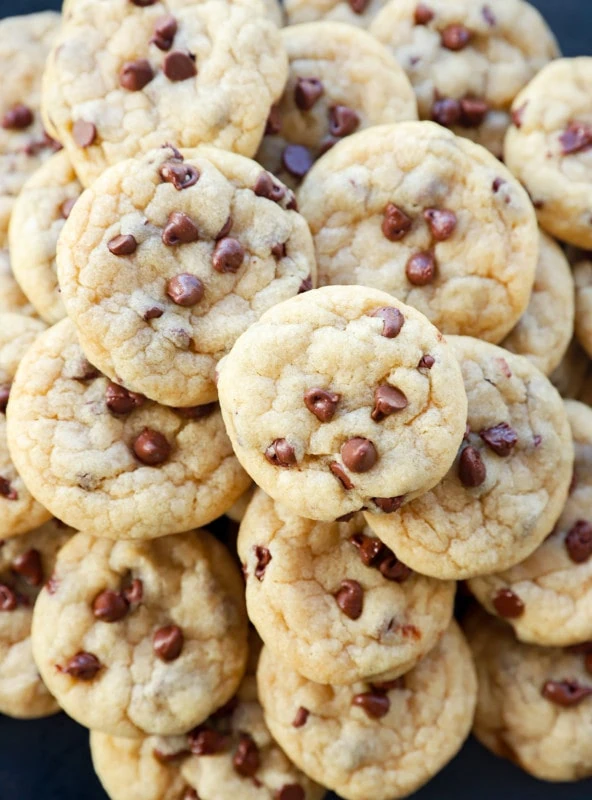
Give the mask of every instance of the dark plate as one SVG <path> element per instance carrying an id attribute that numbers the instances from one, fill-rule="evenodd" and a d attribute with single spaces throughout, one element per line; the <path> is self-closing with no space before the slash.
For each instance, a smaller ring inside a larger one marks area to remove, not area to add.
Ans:
<path id="1" fill-rule="evenodd" d="M 90 759 L 87 731 L 63 715 L 34 722 L 15 721 L 0 715 L 0 800 L 108 800 L 93 772 Z M 471 739 L 456 758 L 424 788 L 413 796 L 415 800 L 501 800 L 556 800 L 592 800 L 592 779 L 573 784 L 546 784 L 529 777 L 511 764 L 495 757 Z M 588 0 L 531 0 L 545 15 L 555 32 L 565 55 L 591 55 L 590 27 L 592 23 L 592 3 Z M 40 0 L 0 0 L 0 17 L 60 7 L 60 3 Z M 336 799 L 332 794 L 327 800 Z"/>

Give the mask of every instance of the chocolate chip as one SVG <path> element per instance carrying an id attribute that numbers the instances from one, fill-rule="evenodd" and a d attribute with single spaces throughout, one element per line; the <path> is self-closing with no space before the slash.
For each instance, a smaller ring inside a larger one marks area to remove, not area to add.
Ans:
<path id="1" fill-rule="evenodd" d="M 393 203 L 388 203 L 385 208 L 383 214 L 383 219 L 381 227 L 383 235 L 390 241 L 400 241 L 409 232 L 412 226 L 412 219 L 401 209 Z"/>
<path id="2" fill-rule="evenodd" d="M 305 800 L 306 795 L 304 790 L 299 784 L 286 784 L 276 791 L 274 795 L 274 800 Z"/>
<path id="3" fill-rule="evenodd" d="M 425 210 L 423 215 L 429 227 L 433 238 L 439 241 L 444 241 L 450 238 L 456 227 L 457 221 L 456 214 L 451 210 L 430 208 Z"/>
<path id="4" fill-rule="evenodd" d="M 407 565 L 400 561 L 392 551 L 389 551 L 380 563 L 379 570 L 386 579 L 393 582 L 402 583 L 408 579 L 412 573 L 412 571 Z"/>
<path id="5" fill-rule="evenodd" d="M 331 135 L 337 137 L 343 137 L 351 134 L 357 129 L 360 123 L 360 118 L 354 109 L 344 105 L 334 105 L 329 110 L 329 130 Z"/>
<path id="6" fill-rule="evenodd" d="M 307 278 L 303 279 L 298 290 L 298 294 L 304 293 L 312 290 L 312 277 L 309 275 Z"/>
<path id="7" fill-rule="evenodd" d="M 484 5 L 482 9 L 482 15 L 489 26 L 495 26 L 497 21 L 491 9 L 488 5 Z"/>
<path id="8" fill-rule="evenodd" d="M 215 246 L 212 259 L 212 263 L 215 270 L 220 273 L 236 273 L 242 265 L 245 257 L 245 250 L 242 244 L 236 239 L 230 237 L 226 237 L 219 240 Z"/>
<path id="9" fill-rule="evenodd" d="M 199 236 L 197 227 L 188 215 L 182 212 L 173 212 L 169 214 L 167 223 L 162 232 L 162 240 L 165 245 L 170 246 L 175 246 L 184 243 L 190 243 L 198 240 Z"/>
<path id="10" fill-rule="evenodd" d="M 329 468 L 333 475 L 338 478 L 341 483 L 346 490 L 350 490 L 354 488 L 354 484 L 353 483 L 341 465 L 337 462 L 330 462 Z"/>
<path id="11" fill-rule="evenodd" d="M 256 195 L 279 203 L 285 195 L 285 189 L 274 181 L 269 173 L 264 171 L 260 173 L 254 186 L 253 191 Z"/>
<path id="12" fill-rule="evenodd" d="M 468 445 L 462 452 L 460 456 L 458 470 L 459 477 L 464 486 L 472 488 L 479 486 L 485 481 L 486 475 L 486 467 L 478 450 L 474 447 Z"/>
<path id="13" fill-rule="evenodd" d="M 374 690 L 380 692 L 387 692 L 395 690 L 401 690 L 405 688 L 405 681 L 404 676 L 400 676 L 392 680 L 380 682 L 372 682 L 371 685 Z"/>
<path id="14" fill-rule="evenodd" d="M 64 376 L 78 381 L 85 382 L 96 379 L 101 374 L 86 358 L 82 357 L 65 367 L 63 372 Z"/>
<path id="15" fill-rule="evenodd" d="M 589 522 L 582 520 L 578 520 L 568 532 L 565 539 L 565 545 L 570 559 L 575 563 L 583 563 L 587 561 L 592 554 L 592 526 Z"/>
<path id="16" fill-rule="evenodd" d="M 124 588 L 122 594 L 129 605 L 137 605 L 142 602 L 143 596 L 143 581 L 137 578 L 132 580 L 130 585 Z"/>
<path id="17" fill-rule="evenodd" d="M 165 57 L 163 65 L 163 72 L 168 79 L 174 82 L 179 82 L 188 79 L 197 75 L 197 70 L 194 58 L 190 53 L 181 51 L 172 51 Z"/>
<path id="18" fill-rule="evenodd" d="M 303 111 L 307 111 L 311 109 L 324 92 L 324 88 L 322 82 L 315 78 L 298 78 L 294 90 L 294 100 L 297 107 Z"/>
<path id="19" fill-rule="evenodd" d="M 492 604 L 499 616 L 509 619 L 519 618 L 524 612 L 525 607 L 523 602 L 519 596 L 509 589 L 504 588 L 497 591 L 492 600 Z"/>
<path id="20" fill-rule="evenodd" d="M 152 5 L 156 3 L 158 0 L 131 0 L 131 2 L 135 5 L 139 7 L 147 7 Z"/>
<path id="21" fill-rule="evenodd" d="M 417 286 L 423 286 L 429 284 L 434 280 L 436 272 L 436 264 L 434 256 L 431 252 L 426 251 L 417 253 L 410 257 L 406 265 L 406 276 L 410 283 Z"/>
<path id="22" fill-rule="evenodd" d="M 150 308 L 144 313 L 143 318 L 146 321 L 148 321 L 162 317 L 164 313 L 164 309 L 155 306 Z"/>
<path id="23" fill-rule="evenodd" d="M 310 714 L 309 710 L 306 708 L 301 706 L 298 710 L 292 723 L 292 726 L 296 728 L 302 728 L 306 723 Z"/>
<path id="24" fill-rule="evenodd" d="M 27 128 L 33 123 L 34 117 L 32 110 L 27 106 L 23 104 L 17 104 L 7 111 L 2 118 L 2 126 L 4 129 L 15 130 L 22 130 Z"/>
<path id="25" fill-rule="evenodd" d="M 60 214 L 64 219 L 68 219 L 73 209 L 76 202 L 77 198 L 69 198 L 62 203 L 60 207 Z"/>
<path id="26" fill-rule="evenodd" d="M 414 18 L 415 24 L 420 25 L 426 25 L 435 17 L 433 10 L 423 3 L 419 3 L 416 8 L 414 14 Z"/>
<path id="27" fill-rule="evenodd" d="M 226 750 L 229 745 L 229 738 L 216 730 L 204 726 L 200 726 L 188 734 L 189 746 L 191 753 L 197 756 L 209 756 L 218 754 Z"/>
<path id="28" fill-rule="evenodd" d="M 282 258 L 286 257 L 287 252 L 286 247 L 286 243 L 279 243 L 279 242 L 272 245 L 271 250 L 271 254 L 278 260 L 282 259 Z M 312 283 L 310 287 L 312 289 Z"/>
<path id="29" fill-rule="evenodd" d="M 43 568 L 41 556 L 37 549 L 29 549 L 24 553 L 15 558 L 11 566 L 12 571 L 24 578 L 29 585 L 37 587 L 41 585 L 43 581 Z"/>
<path id="30" fill-rule="evenodd" d="M 348 0 L 349 5 L 351 9 L 354 13 L 359 15 L 363 13 L 366 9 L 370 1 L 371 0 Z"/>
<path id="31" fill-rule="evenodd" d="M 429 354 L 425 354 L 420 360 L 418 364 L 418 369 L 426 369 L 430 370 L 433 366 L 435 362 L 434 357 Z"/>
<path id="32" fill-rule="evenodd" d="M 231 230 L 233 222 L 232 216 L 229 215 L 224 224 L 222 228 L 214 238 L 218 241 L 228 236 Z"/>
<path id="33" fill-rule="evenodd" d="M 568 155 L 588 150 L 592 145 L 592 127 L 584 123 L 580 123 L 573 121 L 559 138 L 562 148 L 563 155 Z"/>
<path id="34" fill-rule="evenodd" d="M 592 694 L 592 687 L 584 686 L 575 680 L 558 681 L 550 680 L 545 682 L 542 688 L 541 693 L 544 698 L 558 705 L 565 707 L 569 707 L 577 705 Z"/>
<path id="35" fill-rule="evenodd" d="M 498 177 L 496 178 L 495 178 L 492 184 L 492 189 L 494 193 L 497 193 L 501 187 L 507 183 L 504 179 Z"/>
<path id="36" fill-rule="evenodd" d="M 144 464 L 152 466 L 159 465 L 165 462 L 170 457 L 171 448 L 165 436 L 160 432 L 145 428 L 141 434 L 136 438 L 133 444 L 133 450 L 137 458 Z"/>
<path id="37" fill-rule="evenodd" d="M 97 131 L 95 126 L 93 123 L 82 120 L 77 120 L 74 124 L 72 130 L 72 136 L 77 145 L 82 148 L 87 148 L 95 142 L 97 135 Z"/>
<path id="38" fill-rule="evenodd" d="M 105 590 L 95 597 L 92 607 L 95 618 L 108 623 L 112 623 L 121 620 L 128 612 L 129 608 L 128 603 L 122 594 L 118 592 L 110 590 Z"/>
<path id="39" fill-rule="evenodd" d="M 405 320 L 403 315 L 397 308 L 391 307 L 381 307 L 369 313 L 369 316 L 378 317 L 383 320 L 383 326 L 382 335 L 387 338 L 395 338 L 400 332 L 403 326 Z"/>
<path id="40" fill-rule="evenodd" d="M 458 24 L 450 24 L 441 31 L 441 41 L 443 46 L 448 49 L 454 51 L 459 51 L 465 48 L 469 43 L 472 37 L 472 33 L 464 25 Z"/>
<path id="41" fill-rule="evenodd" d="M 358 694 L 353 697 L 352 701 L 352 705 L 362 708 L 368 716 L 373 719 L 380 719 L 388 714 L 390 707 L 390 700 L 385 692 L 369 691 L 367 692 Z"/>
<path id="42" fill-rule="evenodd" d="M 385 546 L 380 539 L 368 536 L 362 533 L 358 533 L 353 535 L 350 539 L 351 543 L 356 547 L 361 560 L 364 565 L 368 567 L 378 567 L 384 555 L 385 550 Z"/>
<path id="43" fill-rule="evenodd" d="M 257 563 L 254 574 L 259 581 L 262 581 L 264 576 L 265 571 L 272 559 L 271 553 L 268 548 L 261 546 L 254 546 L 254 550 L 257 561 Z"/>
<path id="44" fill-rule="evenodd" d="M 529 102 L 526 102 L 516 109 L 512 110 L 511 115 L 511 119 L 513 124 L 516 128 L 520 129 L 522 125 L 524 113 Z"/>
<path id="45" fill-rule="evenodd" d="M 281 113 L 278 106 L 274 104 L 270 109 L 266 124 L 264 135 L 276 135 L 280 133 L 282 126 Z"/>
<path id="46" fill-rule="evenodd" d="M 517 443 L 518 439 L 516 431 L 505 421 L 491 428 L 480 431 L 480 437 L 497 456 L 505 457 L 509 456 Z"/>
<path id="47" fill-rule="evenodd" d="M 0 413 L 5 413 L 8 403 L 10 394 L 11 384 L 2 384 L 0 387 Z"/>
<path id="48" fill-rule="evenodd" d="M 307 391 L 304 396 L 304 402 L 309 411 L 320 421 L 324 423 L 331 421 L 336 411 L 341 395 L 318 388 L 312 388 Z"/>
<path id="49" fill-rule="evenodd" d="M 139 59 L 135 61 L 125 62 L 120 70 L 119 77 L 120 85 L 124 88 L 130 91 L 138 91 L 144 88 L 154 77 L 154 73 L 152 67 L 147 59 Z"/>
<path id="50" fill-rule="evenodd" d="M 125 415 L 130 413 L 137 408 L 143 405 L 146 399 L 144 395 L 132 392 L 117 384 L 109 381 L 105 394 L 107 408 L 115 415 Z"/>
<path id="51" fill-rule="evenodd" d="M 113 255 L 120 256 L 131 255 L 137 250 L 137 241 L 133 235 L 118 235 L 109 241 L 107 245 L 109 250 Z"/>
<path id="52" fill-rule="evenodd" d="M 445 127 L 451 127 L 459 122 L 461 117 L 461 106 L 459 101 L 451 98 L 440 98 L 435 101 L 432 107 L 432 120 L 440 124 Z"/>
<path id="53" fill-rule="evenodd" d="M 392 513 L 398 510 L 402 505 L 405 495 L 386 498 L 373 497 L 372 499 L 376 506 L 384 513 Z"/>
<path id="54" fill-rule="evenodd" d="M 357 473 L 363 473 L 369 471 L 375 464 L 378 459 L 378 455 L 374 444 L 368 439 L 361 437 L 353 437 L 343 444 L 341 448 L 341 457 L 346 468 L 352 472 Z"/>
<path id="55" fill-rule="evenodd" d="M 293 176 L 299 178 L 303 178 L 311 168 L 314 160 L 310 150 L 305 146 L 293 144 L 289 144 L 284 149 L 282 153 L 282 163 L 285 169 Z"/>
<path id="56" fill-rule="evenodd" d="M 168 282 L 166 288 L 166 294 L 175 304 L 184 307 L 192 307 L 202 300 L 205 292 L 204 286 L 201 280 L 195 276 L 188 273 L 182 273 L 171 278 Z"/>
<path id="57" fill-rule="evenodd" d="M 18 603 L 16 594 L 7 586 L 4 584 L 0 584 L 0 611 L 11 611 L 15 609 Z"/>
<path id="58" fill-rule="evenodd" d="M 265 456 L 268 462 L 275 466 L 286 467 L 293 466 L 296 462 L 296 457 L 294 449 L 284 438 L 278 438 L 266 449 Z"/>
<path id="59" fill-rule="evenodd" d="M 184 643 L 184 637 L 181 628 L 176 625 L 170 625 L 157 629 L 153 636 L 153 648 L 155 653 L 158 658 L 165 662 L 169 662 L 175 660 L 180 656 Z"/>
<path id="60" fill-rule="evenodd" d="M 79 680 L 88 681 L 93 680 L 102 667 L 102 665 L 98 658 L 92 653 L 81 651 L 69 659 L 64 667 L 58 667 L 59 671 Z"/>
<path id="61" fill-rule="evenodd" d="M 154 29 L 153 36 L 149 42 L 152 43 L 162 51 L 168 51 L 171 47 L 178 29 L 177 21 L 174 16 L 168 14 L 157 20 Z"/>
<path id="62" fill-rule="evenodd" d="M 339 591 L 335 594 L 335 599 L 342 612 L 352 620 L 356 620 L 362 615 L 364 593 L 362 587 L 356 580 L 346 579 L 341 582 Z"/>
<path id="63" fill-rule="evenodd" d="M 374 421 L 379 422 L 396 412 L 404 409 L 408 406 L 408 401 L 404 393 L 395 387 L 384 384 L 376 388 L 374 394 L 374 406 L 370 416 Z"/>
<path id="64" fill-rule="evenodd" d="M 484 121 L 489 111 L 489 105 L 483 99 L 477 98 L 466 97 L 460 100 L 461 115 L 460 122 L 461 126 L 468 128 L 474 128 L 480 126 Z"/>
<path id="65" fill-rule="evenodd" d="M 200 175 L 199 171 L 193 166 L 188 164 L 172 161 L 164 163 L 160 168 L 159 173 L 162 179 L 166 182 L 172 183 L 175 189 L 180 191 L 196 184 L 199 179 Z"/>
<path id="66" fill-rule="evenodd" d="M 236 772 L 243 777 L 253 777 L 259 768 L 260 764 L 260 759 L 258 747 L 252 737 L 248 734 L 242 732 L 237 749 L 233 757 L 233 766 Z"/>
<path id="67" fill-rule="evenodd" d="M 174 409 L 178 415 L 185 419 L 189 419 L 193 420 L 206 418 L 208 416 L 218 409 L 218 404 L 215 402 L 192 407 L 179 407 Z"/>
<path id="68" fill-rule="evenodd" d="M 10 501 L 14 501 L 18 500 L 18 493 L 12 486 L 9 480 L 0 475 L 0 496 Z"/>

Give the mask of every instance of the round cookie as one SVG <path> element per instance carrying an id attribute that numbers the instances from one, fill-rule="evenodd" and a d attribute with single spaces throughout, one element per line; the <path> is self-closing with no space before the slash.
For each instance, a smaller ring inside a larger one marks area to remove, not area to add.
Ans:
<path id="1" fill-rule="evenodd" d="M 539 243 L 535 214 L 526 193 L 508 171 L 488 151 L 430 122 L 404 122 L 396 125 L 378 126 L 355 134 L 338 144 L 312 167 L 299 190 L 300 210 L 309 223 L 314 239 L 320 284 L 359 284 L 383 290 L 418 309 L 444 333 L 470 335 L 496 343 L 505 337 L 527 308 L 534 279 Z"/>
<path id="2" fill-rule="evenodd" d="M 471 729 L 476 698 L 476 676 L 469 649 L 456 623 L 452 622 L 437 646 L 410 672 L 402 678 L 387 685 L 374 686 L 363 683 L 340 687 L 312 683 L 273 657 L 267 647 L 262 652 L 258 673 L 259 694 L 269 729 L 288 757 L 311 778 L 322 781 L 346 800 L 394 800 L 408 795 L 428 781 L 456 754 Z"/>
<path id="3" fill-rule="evenodd" d="M 591 658 L 585 651 L 566 650 L 522 644 L 515 639 L 511 628 L 483 613 L 474 615 L 467 624 L 466 630 L 477 668 L 478 682 L 478 698 L 473 734 L 493 753 L 511 760 L 536 778 L 549 781 L 570 781 L 592 776 L 592 676 L 586 666 Z"/>
<path id="4" fill-rule="evenodd" d="M 11 267 L 8 249 L 0 249 L 0 313 L 10 312 L 30 316 L 34 316 L 34 310 L 27 298 L 23 293 L 15 279 Z"/>
<path id="5" fill-rule="evenodd" d="M 563 398 L 570 399 L 579 399 L 579 395 L 583 388 L 590 365 L 590 360 L 576 339 L 577 338 L 573 338 L 562 360 L 558 366 L 550 375 L 550 379 Z"/>
<path id="6" fill-rule="evenodd" d="M 78 344 L 72 323 L 65 319 L 39 337 L 22 362 L 12 387 L 8 411 L 8 442 L 15 465 L 32 492 L 52 513 L 78 529 L 107 538 L 151 538 L 187 530 L 218 518 L 251 483 L 234 455 L 219 412 L 215 404 L 186 410 L 163 407 L 108 380 L 86 360 Z"/>
<path id="7" fill-rule="evenodd" d="M 215 373 L 217 362 L 231 347 L 237 337 L 267 309 L 309 287 L 315 278 L 314 249 L 306 222 L 294 209 L 294 196 L 253 161 L 211 147 L 185 153 L 185 157 L 169 146 L 112 167 L 75 204 L 58 243 L 58 276 L 65 305 L 76 326 L 83 349 L 90 361 L 113 380 L 123 381 L 128 388 L 170 406 L 192 406 L 216 400 Z"/>
<path id="8" fill-rule="evenodd" d="M 592 260 L 588 259 L 578 260 L 574 267 L 575 293 L 575 331 L 577 339 L 587 352 L 588 356 L 592 357 Z"/>
<path id="9" fill-rule="evenodd" d="M 14 275 L 20 286 L 35 308 L 40 317 L 51 325 L 66 316 L 59 290 L 57 279 L 56 254 L 57 240 L 65 222 L 82 190 L 66 152 L 61 150 L 50 158 L 28 179 L 14 205 L 9 232 L 11 262 Z"/>
<path id="10" fill-rule="evenodd" d="M 460 363 L 468 399 L 467 431 L 456 461 L 439 485 L 390 516 L 365 512 L 366 520 L 376 535 L 392 549 L 412 569 L 442 579 L 462 579 L 499 571 L 522 561 L 536 549 L 553 528 L 565 503 L 572 474 L 573 448 L 570 427 L 561 398 L 547 379 L 526 359 L 484 342 L 466 337 L 449 337 L 449 344 Z"/>
<path id="11" fill-rule="evenodd" d="M 572 337 L 574 324 L 574 282 L 569 263 L 560 247 L 549 237 L 541 232 L 539 258 L 536 270 L 533 291 L 527 309 L 515 327 L 501 343 L 501 346 L 510 351 L 526 357 L 547 376 L 558 367 L 566 352 Z"/>
<path id="12" fill-rule="evenodd" d="M 540 13 L 530 4 L 521 0 L 494 0 L 488 4 L 469 0 L 392 0 L 373 20 L 369 31 L 391 50 L 407 74 L 416 92 L 421 118 L 435 121 L 486 147 L 496 156 L 502 156 L 505 133 L 510 123 L 510 107 L 516 95 L 543 66 L 559 55 L 558 43 Z"/>
<path id="13" fill-rule="evenodd" d="M 288 25 L 314 22 L 323 20 L 344 23 L 366 29 L 388 0 L 284 0 L 284 4 Z"/>
<path id="14" fill-rule="evenodd" d="M 271 105 L 279 98 L 287 77 L 287 59 L 276 26 L 266 18 L 264 6 L 251 0 L 206 0 L 197 4 L 181 0 L 147 3 L 132 3 L 127 0 L 104 0 L 99 4 L 90 1 L 71 4 L 60 37 L 49 58 L 43 81 L 43 113 L 47 123 L 63 142 L 81 182 L 88 187 L 108 166 L 171 142 L 183 148 L 205 143 L 250 156 L 256 152 Z"/>
<path id="15" fill-rule="evenodd" d="M 489 612 L 503 618 L 513 627 L 518 638 L 525 642 L 548 646 L 566 646 L 592 640 L 592 409 L 574 401 L 567 401 L 565 405 L 574 441 L 575 455 L 573 478 L 566 504 L 551 535 L 527 559 L 508 570 L 468 581 L 470 590 Z"/>
<path id="16" fill-rule="evenodd" d="M 590 211 L 592 204 L 592 96 L 589 89 L 592 84 L 592 57 L 556 60 L 547 65 L 515 99 L 512 108 L 512 124 L 505 139 L 504 157 L 506 164 L 527 189 L 534 203 L 540 225 L 549 233 L 557 238 L 585 249 L 592 249 L 592 222 Z"/>
<path id="17" fill-rule="evenodd" d="M 32 656 L 30 631 L 34 603 L 44 581 L 49 578 L 53 570 L 57 552 L 74 532 L 57 520 L 51 520 L 40 527 L 19 537 L 0 541 L 0 647 L 0 713 L 17 718 L 28 719 L 44 717 L 59 712 L 59 706 L 42 681 Z"/>
<path id="18" fill-rule="evenodd" d="M 52 582 L 40 594 L 34 610 L 32 632 L 33 654 L 43 679 L 66 712 L 81 724 L 113 735 L 133 738 L 148 734 L 179 735 L 196 726 L 232 697 L 243 677 L 247 655 L 247 623 L 240 572 L 223 546 L 206 531 L 194 531 L 148 542 L 113 541 L 95 538 L 85 533 L 78 534 L 59 553 Z"/>
<path id="19" fill-rule="evenodd" d="M 289 75 L 284 93 L 273 109 L 256 160 L 291 187 L 297 186 L 317 158 L 345 136 L 374 125 L 417 119 L 417 106 L 413 90 L 404 72 L 387 50 L 366 32 L 349 25 L 332 22 L 318 22 L 284 28 L 281 35 L 289 60 Z"/>
<path id="20" fill-rule="evenodd" d="M 8 447 L 6 409 L 11 388 L 19 363 L 31 345 L 45 329 L 45 325 L 39 320 L 13 313 L 0 313 L 0 540 L 30 531 L 50 519 L 51 514 L 32 496 L 12 461 Z"/>
<path id="21" fill-rule="evenodd" d="M 237 457 L 256 483 L 268 494 L 302 517 L 330 521 L 367 506 L 390 513 L 405 501 L 435 485 L 449 469 L 463 434 L 466 417 L 466 402 L 459 366 L 442 336 L 419 312 L 398 302 L 385 293 L 357 286 L 335 286 L 309 292 L 272 308 L 241 336 L 221 365 L 218 386 L 223 417 Z"/>
<path id="22" fill-rule="evenodd" d="M 319 683 L 339 685 L 393 679 L 413 668 L 436 644 L 452 618 L 456 583 L 439 581 L 413 573 L 369 531 L 360 513 L 349 522 L 319 523 L 299 517 L 257 490 L 240 527 L 238 550 L 245 569 L 248 615 L 274 656 L 289 661 L 290 666 L 305 677 Z"/>

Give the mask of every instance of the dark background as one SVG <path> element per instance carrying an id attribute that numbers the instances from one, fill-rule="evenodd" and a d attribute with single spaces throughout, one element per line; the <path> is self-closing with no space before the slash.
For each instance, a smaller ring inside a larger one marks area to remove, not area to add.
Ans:
<path id="1" fill-rule="evenodd" d="M 87 732 L 63 715 L 35 722 L 19 722 L 0 715 L 0 800 L 107 800 L 92 770 L 87 742 Z M 456 759 L 427 786 L 413 796 L 415 800 L 560 800 L 592 800 L 592 779 L 573 784 L 547 784 L 534 780 L 509 763 L 491 755 L 474 740 L 470 740 Z M 565 55 L 592 55 L 592 0 L 531 0 L 545 15 L 559 40 Z M 41 0 L 0 0 L 0 17 L 59 7 L 61 3 Z M 10 81 L 10 74 L 4 74 L 2 79 Z"/>

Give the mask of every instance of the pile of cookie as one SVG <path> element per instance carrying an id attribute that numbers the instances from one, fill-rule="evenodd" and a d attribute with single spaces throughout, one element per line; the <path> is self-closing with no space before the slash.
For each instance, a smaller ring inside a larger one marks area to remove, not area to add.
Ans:
<path id="1" fill-rule="evenodd" d="M 0 105 L 0 713 L 27 719 L 64 711 L 89 729 L 94 766 L 111 800 L 320 800 L 329 788 L 348 800 L 394 800 L 420 788 L 454 756 L 472 730 L 488 748 L 545 780 L 573 780 L 592 775 L 592 372 L 592 103 L 592 58 L 561 59 L 553 35 L 537 11 L 524 0 L 286 0 L 283 8 L 269 0 L 67 0 L 61 15 L 49 12 L 0 21 L 0 60 L 7 74 Z M 453 617 L 457 586 L 466 612 Z"/>

